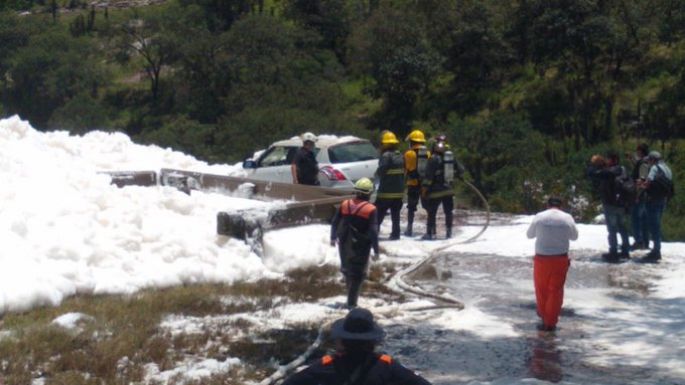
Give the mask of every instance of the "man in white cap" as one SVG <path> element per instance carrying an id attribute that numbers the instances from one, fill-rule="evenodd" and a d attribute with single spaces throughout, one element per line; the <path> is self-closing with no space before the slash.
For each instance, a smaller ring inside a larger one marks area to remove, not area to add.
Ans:
<path id="1" fill-rule="evenodd" d="M 313 133 L 307 132 L 301 136 L 303 143 L 302 147 L 298 150 L 293 159 L 291 166 L 292 179 L 294 184 L 315 185 L 313 186 L 319 185 L 318 174 L 319 170 L 318 163 L 315 156 L 314 149 L 317 138 Z"/>
<path id="2" fill-rule="evenodd" d="M 389 355 L 376 353 L 374 347 L 383 340 L 384 334 L 382 329 L 374 320 L 371 312 L 362 308 L 354 308 L 345 317 L 334 322 L 331 328 L 331 337 L 336 340 L 336 352 L 331 355 L 325 355 L 315 363 L 288 378 L 282 385 L 338 385 L 343 384 L 366 385 L 431 385 L 428 381 L 400 364 Z"/>

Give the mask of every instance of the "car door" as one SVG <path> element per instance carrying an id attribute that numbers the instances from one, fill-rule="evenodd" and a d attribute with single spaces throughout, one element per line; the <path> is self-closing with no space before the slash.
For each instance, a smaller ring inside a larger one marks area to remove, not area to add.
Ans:
<path id="1" fill-rule="evenodd" d="M 260 180 L 272 181 L 286 183 L 291 183 L 292 181 L 291 167 L 292 159 L 297 149 L 296 147 L 284 146 L 272 146 L 271 148 L 267 149 L 257 161 L 257 167 L 254 172 L 253 177 Z"/>
<path id="2" fill-rule="evenodd" d="M 353 182 L 365 177 L 373 179 L 378 165 L 378 152 L 369 141 L 363 140 L 347 142 L 328 147 L 328 155 L 332 165 L 340 170 Z"/>

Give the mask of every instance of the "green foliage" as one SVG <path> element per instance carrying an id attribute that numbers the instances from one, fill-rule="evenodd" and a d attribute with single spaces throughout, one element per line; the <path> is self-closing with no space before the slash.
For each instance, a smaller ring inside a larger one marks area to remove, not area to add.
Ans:
<path id="1" fill-rule="evenodd" d="M 32 8 L 37 1 L 31 0 L 4 0 L 0 2 L 0 11 L 11 10 L 28 10 Z"/>
<path id="2" fill-rule="evenodd" d="M 544 163 L 544 139 L 542 135 L 532 130 L 529 122 L 523 116 L 500 113 L 462 119 L 452 117 L 448 124 L 448 132 L 452 143 L 458 144 L 457 157 L 463 162 L 475 185 L 492 200 L 491 204 L 498 210 L 518 212 L 525 211 L 534 211 L 542 200 L 539 191 L 546 192 L 545 186 L 549 181 L 549 170 Z"/>
<path id="3" fill-rule="evenodd" d="M 367 92 L 373 97 L 382 99 L 383 103 L 382 109 L 372 122 L 378 130 L 391 129 L 403 137 L 410 131 L 413 121 L 416 117 L 416 105 L 421 95 L 426 93 L 431 83 L 438 72 L 442 59 L 439 53 L 432 47 L 422 26 L 424 20 L 418 15 L 387 6 L 378 8 L 354 34 L 352 38 L 352 65 L 362 72 L 366 72 L 375 81 L 368 85 Z"/>
<path id="4" fill-rule="evenodd" d="M 94 128 L 124 130 L 136 140 L 168 146 L 214 162 L 237 161 L 276 140 L 308 131 L 377 137 L 380 130 L 389 129 L 401 137 L 417 126 L 429 133 L 447 131 L 458 156 L 467 165 L 468 175 L 490 198 L 494 208 L 514 212 L 535 212 L 549 194 L 560 195 L 572 203 L 575 216 L 592 218 L 596 201 L 583 172 L 590 155 L 610 149 L 631 150 L 637 140 L 662 147 L 676 174 L 685 166 L 680 142 L 685 134 L 685 8 L 682 1 L 659 0 L 613 1 L 542 1 L 486 2 L 475 0 L 364 0 L 170 0 L 161 5 L 124 10 L 77 10 L 85 2 L 15 0 L 2 2 L 0 10 L 0 115 L 19 114 L 40 129 L 64 128 L 80 134 Z M 679 194 L 664 215 L 667 238 L 684 239 L 685 198 Z M 57 18 L 56 7 L 68 7 L 71 2 L 76 9 Z M 32 8 L 32 15 L 19 16 L 15 10 Z"/>
<path id="5" fill-rule="evenodd" d="M 45 127 L 52 113 L 80 93 L 87 92 L 95 95 L 99 87 L 107 82 L 104 71 L 97 64 L 92 55 L 92 47 L 85 41 L 75 39 L 63 31 L 50 29 L 48 33 L 33 36 L 28 45 L 17 50 L 8 62 L 7 79 L 3 93 L 3 101 L 10 112 L 30 117 L 33 123 L 40 127 Z"/>
<path id="6" fill-rule="evenodd" d="M 294 20 L 303 27 L 317 32 L 321 38 L 320 48 L 332 50 L 341 62 L 346 62 L 346 41 L 351 29 L 349 12 L 346 0 L 286 0 L 285 5 L 285 15 Z"/>
<path id="7" fill-rule="evenodd" d="M 159 129 L 144 131 L 141 135 L 141 140 L 144 142 L 158 145 L 162 147 L 169 147 L 187 153 L 197 154 L 208 159 L 212 159 L 212 154 L 210 150 L 213 140 L 213 126 L 199 123 L 184 116 L 170 118 Z"/>
<path id="8" fill-rule="evenodd" d="M 65 104 L 54 111 L 48 122 L 48 127 L 52 129 L 67 129 L 72 132 L 78 134 L 83 134 L 93 129 L 97 129 L 107 131 L 111 124 L 108 118 L 111 114 L 106 105 L 101 101 L 88 93 L 80 93 L 72 98 Z"/>

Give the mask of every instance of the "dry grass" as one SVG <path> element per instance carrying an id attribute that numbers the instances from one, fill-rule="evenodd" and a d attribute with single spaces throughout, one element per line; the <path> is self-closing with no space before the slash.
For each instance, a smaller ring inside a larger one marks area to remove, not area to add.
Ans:
<path id="1" fill-rule="evenodd" d="M 296 325 L 293 329 L 253 332 L 249 321 L 234 319 L 218 328 L 191 335 L 183 334 L 174 335 L 158 326 L 164 317 L 171 314 L 202 317 L 227 315 L 269 309 L 285 301 L 297 302 L 318 300 L 343 294 L 345 289 L 338 281 L 339 273 L 335 267 L 297 269 L 289 273 L 284 280 L 262 280 L 252 283 L 188 285 L 160 290 L 146 290 L 131 296 L 110 296 L 76 295 L 57 307 L 46 307 L 19 314 L 6 314 L 2 320 L 2 329 L 11 332 L 11 336 L 0 339 L 0 378 L 7 384 L 30 384 L 34 378 L 46 378 L 45 385 L 69 384 L 74 385 L 142 383 L 144 376 L 144 364 L 155 363 L 161 371 L 172 369 L 186 357 L 213 358 L 222 362 L 228 357 L 237 357 L 245 364 L 242 368 L 194 382 L 185 382 L 192 385 L 237 384 L 250 380 L 258 380 L 269 375 L 276 365 L 291 361 L 312 342 L 318 331 L 318 324 Z M 375 264 L 369 273 L 369 279 L 362 295 L 399 298 L 385 288 L 381 283 L 388 273 L 388 269 Z M 52 320 L 66 312 L 79 312 L 92 316 L 93 320 L 80 323 L 78 330 L 67 330 L 51 324 Z M 245 337 L 236 338 L 240 330 Z"/>

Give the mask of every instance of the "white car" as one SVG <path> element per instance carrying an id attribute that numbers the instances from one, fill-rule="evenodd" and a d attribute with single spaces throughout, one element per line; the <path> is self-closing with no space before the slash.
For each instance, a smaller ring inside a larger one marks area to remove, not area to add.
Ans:
<path id="1" fill-rule="evenodd" d="M 327 187 L 352 189 L 355 182 L 363 177 L 373 178 L 378 165 L 378 151 L 368 140 L 350 136 L 340 137 L 323 135 L 318 137 L 314 150 L 319 166 L 319 179 L 321 187 Z M 243 162 L 243 168 L 246 172 L 248 178 L 287 183 L 292 183 L 291 164 L 298 149 L 302 147 L 302 140 L 296 137 L 286 140 L 275 142 L 255 159 L 248 159 Z"/>

